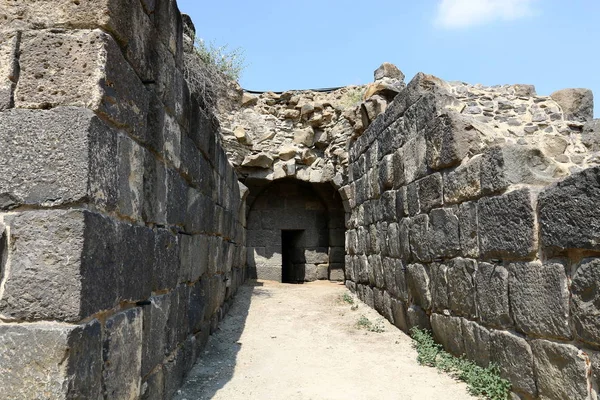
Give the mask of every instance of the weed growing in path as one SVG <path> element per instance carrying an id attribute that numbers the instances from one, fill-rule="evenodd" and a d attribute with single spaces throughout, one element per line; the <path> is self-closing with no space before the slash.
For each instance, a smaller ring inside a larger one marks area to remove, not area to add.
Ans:
<path id="1" fill-rule="evenodd" d="M 494 400 L 504 400 L 508 399 L 511 385 L 508 381 L 500 377 L 499 372 L 499 367 L 491 362 L 488 367 L 483 368 L 463 357 L 457 358 L 444 351 L 441 345 L 436 343 L 429 331 L 416 328 L 411 328 L 411 335 L 414 341 L 413 346 L 417 351 L 418 355 L 417 359 L 420 364 L 435 367 L 467 383 L 469 392 L 477 396 L 483 396 L 487 399 Z"/>
<path id="2" fill-rule="evenodd" d="M 348 293 L 345 293 L 339 297 L 341 301 L 349 304 L 352 305 L 354 304 L 354 300 L 352 296 Z"/>
<path id="3" fill-rule="evenodd" d="M 356 324 L 357 328 L 362 329 L 364 329 L 370 332 L 380 333 L 385 331 L 383 320 L 384 319 L 379 319 L 374 323 L 369 320 L 366 316 L 362 315 L 361 315 Z"/>

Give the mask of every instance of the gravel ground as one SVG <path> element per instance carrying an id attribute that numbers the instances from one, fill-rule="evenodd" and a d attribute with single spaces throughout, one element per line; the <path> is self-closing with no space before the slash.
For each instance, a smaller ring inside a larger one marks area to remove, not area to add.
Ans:
<path id="1" fill-rule="evenodd" d="M 259 399 L 287 400 L 292 399 L 313 400 L 384 399 L 473 399 L 466 391 L 466 385 L 438 372 L 434 369 L 418 365 L 409 337 L 383 319 L 373 310 L 356 299 L 357 309 L 342 300 L 343 293 L 350 293 L 343 285 L 322 281 L 301 285 L 291 285 L 265 281 L 249 282 L 239 290 L 233 306 L 216 333 L 211 336 L 205 351 L 174 398 L 180 400 L 220 399 L 224 400 Z M 357 322 L 362 315 L 384 328 L 384 333 L 371 332 L 357 327 Z"/>

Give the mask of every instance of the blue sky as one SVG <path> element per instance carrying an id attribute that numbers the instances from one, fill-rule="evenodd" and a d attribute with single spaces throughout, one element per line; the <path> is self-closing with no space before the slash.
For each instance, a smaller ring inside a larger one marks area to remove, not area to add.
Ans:
<path id="1" fill-rule="evenodd" d="M 243 49 L 246 65 L 239 82 L 245 89 L 274 91 L 364 84 L 373 81 L 373 71 L 384 61 L 396 64 L 405 74 L 407 83 L 418 71 L 429 73 L 446 80 L 456 80 L 487 85 L 514 83 L 535 84 L 538 94 L 547 95 L 556 90 L 571 87 L 591 88 L 595 95 L 595 114 L 600 117 L 600 84 L 598 40 L 600 36 L 600 0 L 380 0 L 375 2 L 342 0 L 289 2 L 278 0 L 232 1 L 202 2 L 198 0 L 178 0 L 180 10 L 192 16 L 199 37 L 214 44 Z"/>

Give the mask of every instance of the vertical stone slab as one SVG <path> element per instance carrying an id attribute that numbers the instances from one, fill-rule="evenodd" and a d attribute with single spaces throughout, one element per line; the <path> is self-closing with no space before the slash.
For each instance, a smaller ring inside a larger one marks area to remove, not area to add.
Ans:
<path id="1" fill-rule="evenodd" d="M 581 340 L 595 344 L 600 346 L 600 308 L 598 305 L 600 301 L 600 258 L 592 258 L 590 259 L 585 259 L 578 265 L 572 280 L 571 289 L 572 293 L 571 310 L 576 335 Z"/>
<path id="2" fill-rule="evenodd" d="M 141 308 L 133 308 L 114 315 L 106 321 L 103 348 L 104 367 L 102 372 L 106 398 L 113 398 L 134 399 L 139 397 L 141 393 L 142 336 L 143 332 L 143 314 Z"/>
<path id="3" fill-rule="evenodd" d="M 567 340 L 572 336 L 569 321 L 569 300 L 570 296 L 565 268 L 561 263 L 545 263 L 534 262 L 530 263 L 511 263 L 508 268 L 510 274 L 509 281 L 510 307 L 516 326 L 520 331 L 542 337 L 552 337 Z"/>
<path id="4" fill-rule="evenodd" d="M 491 338 L 491 350 L 492 360 L 500 366 L 502 377 L 509 380 L 512 384 L 512 390 L 518 393 L 522 393 L 535 398 L 538 394 L 534 371 L 534 363 L 533 354 L 530 346 L 525 339 L 510 332 L 504 331 L 492 331 Z"/>
<path id="5" fill-rule="evenodd" d="M 591 382 L 588 382 L 588 378 L 591 374 L 590 368 L 591 362 L 588 356 L 573 345 L 555 343 L 545 340 L 532 340 L 531 345 L 533 352 L 540 398 L 556 400 L 565 399 L 587 399 L 590 394 L 587 388 L 591 388 Z"/>
<path id="6" fill-rule="evenodd" d="M 455 314 L 471 318 L 477 317 L 475 276 L 477 272 L 477 262 L 473 260 L 460 258 L 455 258 L 448 263 L 448 270 L 447 274 L 448 286 L 448 297 L 449 307 Z"/>
<path id="7" fill-rule="evenodd" d="M 512 320 L 510 314 L 508 289 L 509 287 L 509 274 L 504 266 L 485 263 L 479 263 L 478 269 L 475 278 L 477 309 L 478 315 L 484 324 L 496 327 L 506 327 L 512 325 Z"/>
<path id="8" fill-rule="evenodd" d="M 462 335 L 463 335 L 465 351 L 467 359 L 474 361 L 478 365 L 484 368 L 488 366 L 491 360 L 490 348 L 491 346 L 491 338 L 489 330 L 475 322 L 464 319 L 462 319 Z"/>

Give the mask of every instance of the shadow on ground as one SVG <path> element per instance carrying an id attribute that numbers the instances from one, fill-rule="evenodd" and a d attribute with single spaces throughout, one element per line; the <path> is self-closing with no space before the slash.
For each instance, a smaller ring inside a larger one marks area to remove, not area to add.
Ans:
<path id="1" fill-rule="evenodd" d="M 243 333 L 252 297 L 271 297 L 270 293 L 260 287 L 264 285 L 254 280 L 250 280 L 241 286 L 235 296 L 230 310 L 218 327 L 218 331 L 211 335 L 205 348 L 198 358 L 196 363 L 186 378 L 183 385 L 176 393 L 172 399 L 176 400 L 209 400 L 232 379 L 235 368 L 237 356 L 242 345 L 239 339 Z"/>

